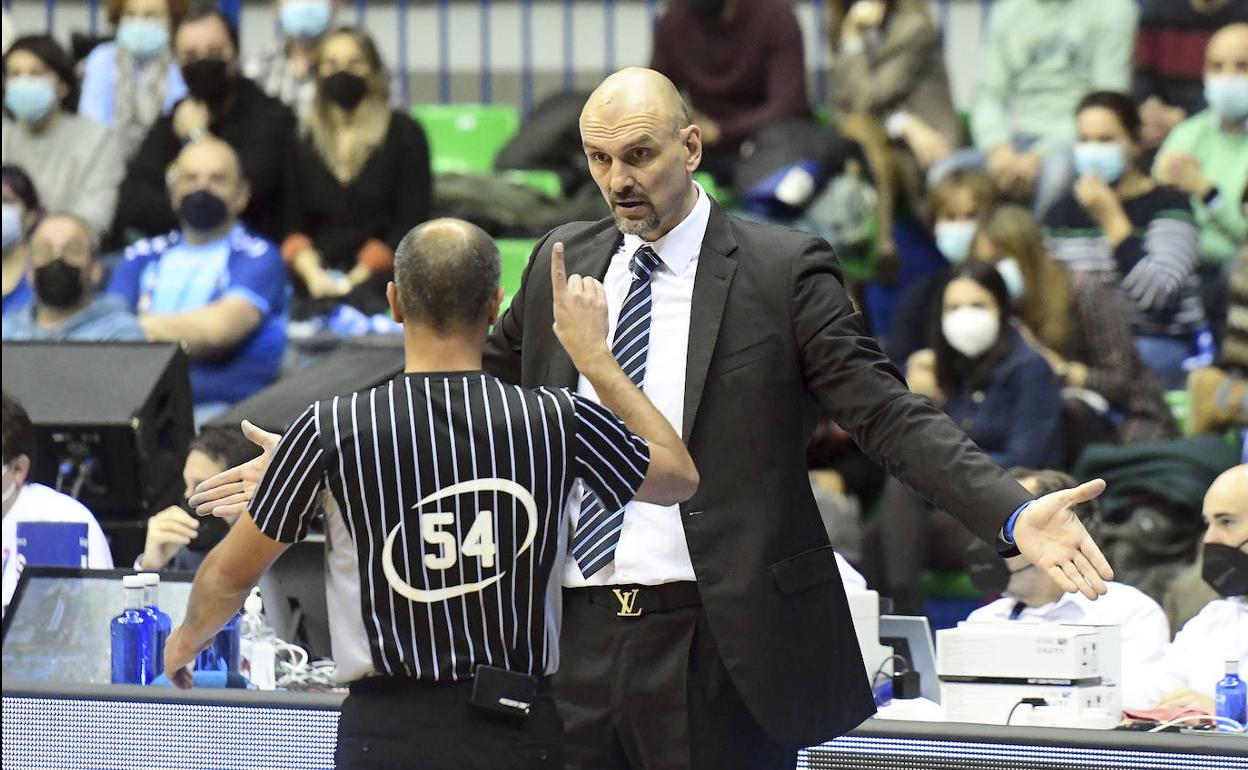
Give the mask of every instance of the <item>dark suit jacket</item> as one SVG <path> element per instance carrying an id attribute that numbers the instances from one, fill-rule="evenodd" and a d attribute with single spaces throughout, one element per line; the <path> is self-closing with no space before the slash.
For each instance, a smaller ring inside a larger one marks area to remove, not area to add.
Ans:
<path id="1" fill-rule="evenodd" d="M 815 744 L 849 731 L 874 711 L 843 587 L 807 475 L 805 448 L 821 410 L 850 432 L 865 452 L 936 505 L 957 515 L 978 536 L 993 543 L 1008 515 L 1031 496 L 983 455 L 936 407 L 909 392 L 850 304 L 833 251 L 825 241 L 790 229 L 744 222 L 713 206 L 697 267 L 693 292 L 682 433 L 701 474 L 700 488 L 680 511 L 705 610 L 720 653 L 747 706 L 762 727 L 778 742 L 794 748 Z M 621 237 L 609 218 L 595 223 L 572 223 L 550 232 L 536 247 L 518 293 L 487 343 L 486 368 L 501 378 L 527 386 L 576 386 L 577 372 L 554 336 L 549 274 L 551 245 L 565 242 L 569 272 L 602 277 Z"/>

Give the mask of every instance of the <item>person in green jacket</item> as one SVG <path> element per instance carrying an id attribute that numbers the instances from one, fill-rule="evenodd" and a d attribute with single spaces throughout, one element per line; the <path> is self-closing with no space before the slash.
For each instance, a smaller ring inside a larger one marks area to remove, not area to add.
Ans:
<path id="1" fill-rule="evenodd" d="M 1152 174 L 1162 182 L 1179 188 L 1191 195 L 1193 212 L 1200 236 L 1202 292 L 1210 318 L 1222 319 L 1226 314 L 1225 294 L 1230 266 L 1248 241 L 1248 218 L 1244 211 L 1245 190 L 1248 185 L 1248 23 L 1240 22 L 1225 26 L 1212 37 L 1205 52 L 1204 79 L 1205 95 L 1209 108 L 1185 120 L 1173 129 L 1159 151 Z"/>

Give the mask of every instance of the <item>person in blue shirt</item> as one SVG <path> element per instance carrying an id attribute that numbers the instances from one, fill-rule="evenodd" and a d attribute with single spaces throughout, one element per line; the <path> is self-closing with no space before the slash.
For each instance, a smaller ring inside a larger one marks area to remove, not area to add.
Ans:
<path id="1" fill-rule="evenodd" d="M 37 227 L 31 239 L 30 281 L 35 297 L 35 301 L 3 318 L 3 341 L 143 341 L 145 336 L 133 313 L 121 298 L 111 294 L 96 294 L 103 277 L 103 268 L 93 248 L 90 227 L 75 215 L 54 213 L 46 216 Z"/>
<path id="2" fill-rule="evenodd" d="M 1062 456 L 1062 402 L 1059 384 L 1042 355 L 1027 344 L 1016 329 L 1007 286 L 994 264 L 973 260 L 953 268 L 941 291 L 937 317 L 933 317 L 931 347 L 911 356 L 907 366 L 907 381 L 912 391 L 931 397 L 994 462 L 1003 467 L 1060 467 Z M 920 574 L 925 565 L 960 568 L 962 554 L 973 535 L 946 513 L 936 511 L 894 479 L 888 480 L 882 497 L 879 515 L 868 528 L 864 571 L 873 586 L 893 598 L 896 611 L 909 615 L 921 611 Z"/>
<path id="3" fill-rule="evenodd" d="M 106 0 L 108 22 L 116 26 L 115 40 L 97 45 L 84 60 L 79 113 L 114 129 L 122 145 L 124 157 L 128 160 L 138 148 L 152 125 L 162 115 L 170 113 L 175 105 L 187 95 L 187 88 L 170 46 L 170 31 L 188 11 L 190 0 Z"/>
<path id="4" fill-rule="evenodd" d="M 138 241 L 126 250 L 125 258 L 115 269 L 109 290 L 123 297 L 137 314 L 148 340 L 183 342 L 191 358 L 191 386 L 198 424 L 275 381 L 285 346 L 285 314 L 288 290 L 284 265 L 275 245 L 252 234 L 237 221 L 249 199 L 249 189 L 234 149 L 216 137 L 204 136 L 186 145 L 171 166 L 167 180 L 172 204 L 182 228 L 166 235 Z"/>
<path id="5" fill-rule="evenodd" d="M 21 167 L 5 164 L 0 171 L 2 182 L 3 258 L 3 297 L 2 314 L 6 317 L 11 313 L 29 304 L 33 298 L 33 292 L 27 279 L 29 264 L 29 239 L 43 212 L 39 197 L 33 182 Z"/>

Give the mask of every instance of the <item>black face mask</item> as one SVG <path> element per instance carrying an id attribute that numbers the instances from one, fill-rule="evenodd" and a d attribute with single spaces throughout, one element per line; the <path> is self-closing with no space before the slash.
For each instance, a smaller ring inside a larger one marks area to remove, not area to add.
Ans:
<path id="1" fill-rule="evenodd" d="M 362 77 L 346 71 L 340 71 L 320 80 L 320 90 L 324 97 L 347 111 L 353 111 L 361 102 L 367 91 L 367 81 Z"/>
<path id="2" fill-rule="evenodd" d="M 727 0 L 684 0 L 685 4 L 691 11 L 697 15 L 707 19 L 716 19 L 721 17 Z"/>
<path id="3" fill-rule="evenodd" d="M 1201 577 L 1220 595 L 1226 598 L 1248 595 L 1248 553 L 1241 550 L 1248 540 L 1236 547 L 1218 543 L 1205 543 Z"/>
<path id="4" fill-rule="evenodd" d="M 188 550 L 203 552 L 209 551 L 224 539 L 231 527 L 230 523 L 220 517 L 208 515 L 209 516 L 198 517 L 199 526 L 196 535 L 187 546 Z M 186 511 L 194 510 L 184 503 Z"/>
<path id="5" fill-rule="evenodd" d="M 211 59 L 201 59 L 182 65 L 181 71 L 189 93 L 193 98 L 203 101 L 211 108 L 218 108 L 233 93 L 235 86 L 235 79 L 228 71 L 228 63 L 221 59 L 209 58 Z"/>
<path id="6" fill-rule="evenodd" d="M 212 232 L 223 225 L 230 213 L 225 201 L 206 190 L 201 189 L 186 195 L 182 200 L 178 210 L 179 215 L 188 227 L 200 232 Z"/>
<path id="7" fill-rule="evenodd" d="M 55 308 L 64 308 L 76 306 L 81 300 L 85 291 L 82 278 L 82 270 L 69 264 L 62 259 L 57 259 L 36 269 L 34 273 L 34 290 L 40 302 L 47 306 Z"/>
<path id="8" fill-rule="evenodd" d="M 1012 571 L 1008 567 L 1006 560 L 987 544 L 976 540 L 967 547 L 963 554 L 963 565 L 973 585 L 982 592 L 992 595 L 1001 595 L 1006 591 L 1011 576 L 1028 569 L 1031 565 Z"/>

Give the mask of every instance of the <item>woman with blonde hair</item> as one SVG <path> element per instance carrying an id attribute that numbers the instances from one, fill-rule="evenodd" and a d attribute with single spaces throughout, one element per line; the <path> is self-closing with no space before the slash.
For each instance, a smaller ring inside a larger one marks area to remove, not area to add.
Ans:
<path id="1" fill-rule="evenodd" d="M 1077 430 L 1071 421 L 1094 420 L 1120 443 L 1148 442 L 1176 437 L 1179 433 L 1157 382 L 1138 355 L 1120 299 L 1094 275 L 1068 270 L 1048 253 L 1041 230 L 1026 207 L 1005 204 L 991 211 L 980 220 L 971 257 L 995 265 L 1005 282 L 1026 338 L 1044 357 L 1067 391 L 1068 445 L 1102 432 L 1085 424 L 1090 430 Z"/>
<path id="2" fill-rule="evenodd" d="M 343 301 L 369 314 L 386 311 L 385 286 L 392 272 L 394 250 L 407 230 L 429 217 L 432 189 L 428 144 L 421 126 L 405 114 L 389 109 L 387 75 L 374 42 L 361 30 L 342 28 L 326 34 L 316 52 L 317 93 L 311 112 L 303 122 L 288 164 L 287 236 L 281 249 L 294 278 L 297 294 L 296 315 L 305 316 L 322 312 Z"/>
<path id="3" fill-rule="evenodd" d="M 127 160 L 136 152 L 155 120 L 170 111 L 188 92 L 172 50 L 171 32 L 189 10 L 189 0 L 106 0 L 106 14 L 109 22 L 116 27 L 115 40 L 95 46 L 84 61 L 79 113 L 113 128 L 118 136 Z"/>

